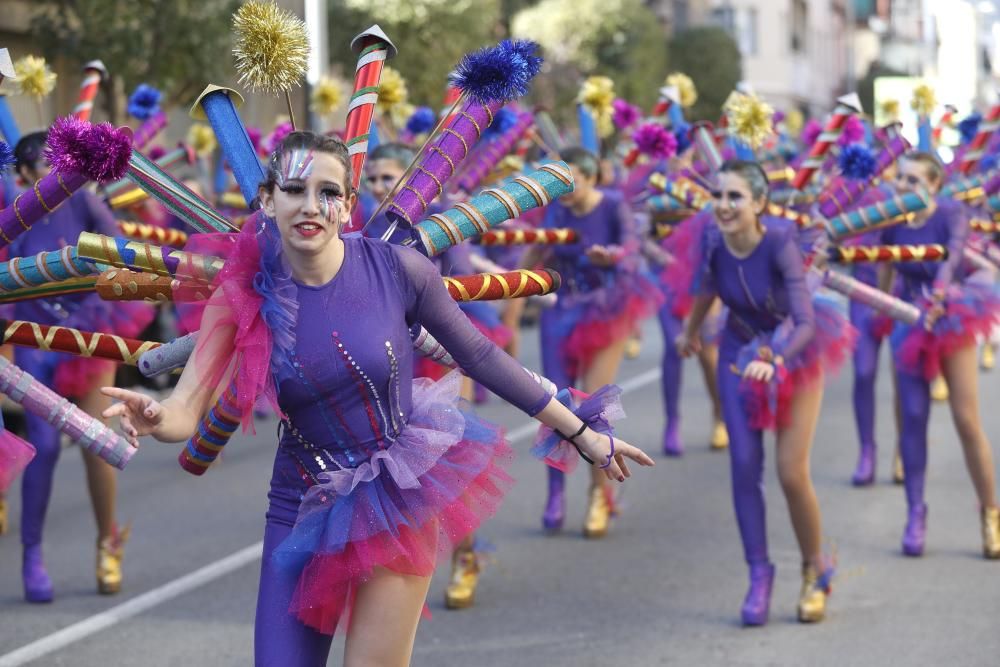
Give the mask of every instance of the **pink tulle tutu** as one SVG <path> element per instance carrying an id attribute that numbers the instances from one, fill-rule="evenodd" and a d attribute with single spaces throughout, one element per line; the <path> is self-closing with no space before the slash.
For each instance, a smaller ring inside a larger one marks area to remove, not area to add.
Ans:
<path id="1" fill-rule="evenodd" d="M 674 231 L 663 243 L 663 248 L 673 256 L 674 261 L 666 265 L 660 275 L 660 280 L 664 290 L 668 295 L 673 315 L 680 320 L 687 317 L 693 305 L 695 288 L 693 283 L 698 270 L 703 260 L 701 242 L 706 225 L 713 224 L 712 213 L 702 212 L 687 219 L 674 227 Z"/>
<path id="2" fill-rule="evenodd" d="M 347 629 L 358 585 L 368 580 L 377 566 L 408 575 L 431 576 L 438 560 L 494 513 L 512 481 L 505 469 L 513 456 L 500 428 L 479 419 L 459 402 L 460 373 L 451 373 L 438 383 L 423 379 L 414 380 L 412 413 L 394 445 L 378 452 L 360 467 L 321 474 L 321 482 L 308 490 L 303 498 L 293 532 L 273 553 L 280 566 L 300 576 L 290 610 L 305 624 L 327 634 Z"/>
<path id="3" fill-rule="evenodd" d="M 817 295 L 813 300 L 816 328 L 815 336 L 797 356 L 786 364 L 776 366 L 774 378 L 767 383 L 756 380 L 742 379 L 740 390 L 751 428 L 761 430 L 774 430 L 788 426 L 791 418 L 790 404 L 797 390 L 811 385 L 826 376 L 836 374 L 851 355 L 857 336 L 857 331 L 831 302 Z M 760 359 L 759 352 L 762 346 L 779 351 L 792 328 L 790 318 L 770 334 L 758 336 L 741 348 L 737 360 L 737 370 L 741 373 L 750 362 Z"/>
<path id="4" fill-rule="evenodd" d="M 914 326 L 897 323 L 892 335 L 896 363 L 901 371 L 913 375 L 922 375 L 930 381 L 940 374 L 942 359 L 965 347 L 976 344 L 977 337 L 989 337 L 994 327 L 1000 324 L 1000 297 L 988 286 L 970 283 L 949 286 L 944 304 L 945 312 L 936 322 L 932 331 L 927 331 L 922 318 Z M 921 299 L 920 306 L 924 313 L 932 306 L 930 299 Z"/>
<path id="5" fill-rule="evenodd" d="M 16 435 L 0 427 L 0 493 L 6 492 L 13 480 L 17 478 L 27 465 L 34 458 L 36 451 L 33 446 Z"/>

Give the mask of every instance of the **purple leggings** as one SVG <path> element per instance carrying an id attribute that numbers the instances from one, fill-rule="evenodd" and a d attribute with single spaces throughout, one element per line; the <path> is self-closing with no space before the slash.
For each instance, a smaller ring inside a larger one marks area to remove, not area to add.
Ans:
<path id="1" fill-rule="evenodd" d="M 904 484 L 908 507 L 913 508 L 921 506 L 924 500 L 924 489 L 928 454 L 927 437 L 931 403 L 930 394 L 930 384 L 923 376 L 896 371 L 898 398 L 901 414 L 900 454 L 904 470 Z"/>
<path id="2" fill-rule="evenodd" d="M 874 311 L 869 307 L 851 300 L 849 310 L 851 323 L 859 333 L 853 356 L 854 372 L 853 403 L 859 442 L 862 449 L 875 448 L 875 386 L 877 375 L 880 348 L 883 338 L 873 335 L 871 322 Z"/>
<path id="3" fill-rule="evenodd" d="M 33 546 L 41 544 L 45 518 L 51 494 L 55 467 L 60 454 L 60 432 L 43 419 L 27 411 L 25 415 L 27 441 L 35 447 L 36 455 L 24 470 L 21 483 L 22 501 L 21 532 L 22 545 Z M 57 366 L 64 356 L 50 352 L 17 347 L 15 354 L 16 364 L 48 387 L 52 387 L 52 380 Z"/>
<path id="4" fill-rule="evenodd" d="M 545 309 L 541 312 L 539 324 L 541 356 L 543 375 L 549 379 L 560 389 L 574 386 L 577 378 L 570 375 L 563 354 L 563 346 L 571 333 L 582 309 L 563 308 L 558 306 Z M 547 476 L 551 483 L 560 484 L 564 478 L 564 472 L 549 467 Z"/>
<path id="5" fill-rule="evenodd" d="M 669 302 L 659 310 L 658 316 L 664 340 L 664 351 L 662 361 L 662 372 L 661 381 L 665 412 L 668 426 L 676 421 L 679 416 L 679 402 L 682 386 L 682 360 L 676 350 L 674 342 L 682 330 L 683 322 L 672 313 L 672 306 Z"/>
<path id="6" fill-rule="evenodd" d="M 763 468 L 764 460 L 763 432 L 750 427 L 739 389 L 742 377 L 732 372 L 731 365 L 735 363 L 741 343 L 727 330 L 723 330 L 717 376 L 723 416 L 730 438 L 729 452 L 730 456 L 733 502 L 746 562 L 751 566 L 769 563 L 767 539 Z"/>

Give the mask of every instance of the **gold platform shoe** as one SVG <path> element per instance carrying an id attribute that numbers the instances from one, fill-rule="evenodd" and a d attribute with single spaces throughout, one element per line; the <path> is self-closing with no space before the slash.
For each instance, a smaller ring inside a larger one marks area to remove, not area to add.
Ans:
<path id="1" fill-rule="evenodd" d="M 949 396 L 949 389 L 944 377 L 939 375 L 932 382 L 930 388 L 930 397 L 936 402 L 943 402 L 948 400 Z"/>
<path id="2" fill-rule="evenodd" d="M 626 342 L 624 350 L 624 355 L 626 359 L 630 360 L 638 358 L 641 353 L 641 340 L 637 337 L 630 337 Z"/>
<path id="3" fill-rule="evenodd" d="M 116 527 L 112 535 L 100 541 L 98 545 L 96 575 L 98 592 L 103 595 L 109 595 L 116 594 L 120 591 L 122 582 L 122 566 L 124 546 L 128 538 L 130 530 L 126 528 L 121 531 Z"/>
<path id="4" fill-rule="evenodd" d="M 2 497 L 0 497 L 0 535 L 7 533 L 8 523 L 8 516 L 6 500 Z"/>
<path id="5" fill-rule="evenodd" d="M 814 623 L 822 621 L 825 616 L 827 598 L 830 592 L 829 585 L 819 573 L 813 565 L 803 566 L 802 586 L 797 609 L 798 621 L 804 623 Z"/>
<path id="6" fill-rule="evenodd" d="M 995 366 L 995 361 L 996 351 L 993 345 L 988 343 L 983 345 L 980 362 L 981 369 L 987 371 L 992 370 Z"/>
<path id="7" fill-rule="evenodd" d="M 983 549 L 984 557 L 988 559 L 1000 559 L 1000 508 L 994 507 L 983 509 L 981 518 L 982 524 Z"/>
<path id="8" fill-rule="evenodd" d="M 611 519 L 615 512 L 612 487 L 605 485 L 591 486 L 589 504 L 583 530 L 585 538 L 597 539 L 602 538 L 607 534 Z"/>
<path id="9" fill-rule="evenodd" d="M 462 549 L 453 553 L 451 579 L 445 593 L 445 606 L 449 609 L 462 609 L 470 607 L 474 604 L 480 569 L 479 559 L 475 551 Z"/>
<path id="10" fill-rule="evenodd" d="M 713 450 L 721 450 L 726 449 L 729 445 L 729 438 L 727 429 L 723 421 L 716 421 L 714 425 L 710 442 L 710 448 Z"/>
<path id="11" fill-rule="evenodd" d="M 905 474 L 900 454 L 898 448 L 894 454 L 892 479 L 894 484 L 903 484 L 905 479 Z"/>

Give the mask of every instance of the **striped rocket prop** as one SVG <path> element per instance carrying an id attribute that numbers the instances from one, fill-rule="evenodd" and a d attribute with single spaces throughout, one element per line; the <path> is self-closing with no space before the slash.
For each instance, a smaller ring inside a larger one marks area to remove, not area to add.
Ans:
<path id="1" fill-rule="evenodd" d="M 826 159 L 831 149 L 842 133 L 846 122 L 848 118 L 862 109 L 856 93 L 838 98 L 838 104 L 819 137 L 811 148 L 809 153 L 798 170 L 792 182 L 792 186 L 796 189 L 801 190 L 809 183 L 817 171 L 821 170 Z"/>
<path id="2" fill-rule="evenodd" d="M 893 138 L 885 145 L 876 158 L 876 165 L 871 178 L 867 180 L 840 177 L 834 178 L 819 196 L 817 200 L 819 209 L 823 216 L 829 218 L 843 213 L 868 190 L 875 178 L 879 176 L 892 166 L 909 148 L 909 143 L 901 135 Z"/>
<path id="3" fill-rule="evenodd" d="M 0 133 L 6 141 L 12 147 L 16 145 L 20 138 L 20 132 L 6 101 L 6 95 L 0 94 Z M 2 48 L 0 51 L 0 84 L 6 78 L 16 78 L 16 73 L 7 48 Z"/>
<path id="4" fill-rule="evenodd" d="M 78 257 L 75 247 L 67 246 L 58 251 L 41 252 L 31 257 L 15 257 L 8 261 L 0 263 L 0 294 L 76 278 L 80 278 L 98 273 L 100 269 L 93 264 Z"/>
<path id="5" fill-rule="evenodd" d="M 379 26 L 375 24 L 354 38 L 351 43 L 352 50 L 358 55 L 353 90 L 347 112 L 345 136 L 353 172 L 353 188 L 359 188 L 368 149 L 369 132 L 373 122 L 375 106 L 378 99 L 378 89 L 385 60 L 393 58 L 397 54 L 397 49 Z"/>
<path id="6" fill-rule="evenodd" d="M 489 188 L 470 200 L 420 222 L 413 229 L 414 238 L 420 250 L 429 256 L 435 256 L 450 247 L 468 239 L 477 237 L 503 222 L 517 217 L 527 210 L 545 206 L 559 197 L 572 191 L 574 187 L 573 177 L 568 165 L 562 161 L 549 163 L 529 174 L 516 177 L 500 188 Z"/>
<path id="7" fill-rule="evenodd" d="M 142 223 L 119 221 L 118 225 L 121 232 L 124 236 L 134 240 L 151 241 L 160 244 L 181 247 L 186 243 L 188 236 L 185 232 L 171 228 L 166 228 Z"/>
<path id="8" fill-rule="evenodd" d="M 218 257 L 196 254 L 122 238 L 115 238 L 83 231 L 78 238 L 76 250 L 79 257 L 95 263 L 137 271 L 151 273 L 165 277 L 210 284 L 224 265 L 224 260 Z"/>
<path id="9" fill-rule="evenodd" d="M 197 157 L 193 149 L 185 144 L 181 143 L 178 147 L 166 153 L 154 161 L 155 165 L 163 170 L 169 169 L 183 161 L 189 166 L 195 164 Z M 105 197 L 110 200 L 115 196 L 127 190 L 135 187 L 135 182 L 129 178 L 124 178 L 104 188 Z"/>
<path id="10" fill-rule="evenodd" d="M 477 241 L 480 245 L 487 246 L 541 245 L 563 245 L 576 243 L 578 239 L 577 230 L 570 228 L 556 228 L 554 229 L 523 229 L 511 230 L 497 229 L 491 230 L 482 235 Z"/>
<path id="11" fill-rule="evenodd" d="M 868 285 L 842 272 L 831 270 L 821 271 L 823 285 L 842 294 L 850 299 L 871 307 L 878 312 L 891 318 L 913 326 L 919 319 L 921 314 L 920 309 L 916 306 L 874 287 Z"/>
<path id="12" fill-rule="evenodd" d="M 929 206 L 930 196 L 927 192 L 910 192 L 903 194 L 897 193 L 871 205 L 856 209 L 824 221 L 827 232 L 832 239 L 837 240 L 890 224 L 908 214 L 921 211 Z"/>
<path id="13" fill-rule="evenodd" d="M 6 344 L 48 351 L 62 352 L 85 358 L 99 358 L 136 366 L 141 355 L 160 346 L 159 342 L 139 340 L 101 332 L 89 332 L 67 327 L 44 325 L 29 321 L 0 319 L 0 330 L 2 330 L 2 344 Z"/>
<path id="14" fill-rule="evenodd" d="M 988 142 L 1000 126 L 1000 104 L 995 104 L 983 119 L 979 126 L 978 132 L 970 143 L 967 150 L 960 158 L 958 168 L 963 174 L 969 174 L 976 168 L 985 154 Z"/>
<path id="15" fill-rule="evenodd" d="M 932 137 L 934 144 L 940 143 L 942 133 L 944 128 L 948 127 L 949 128 L 954 127 L 955 122 L 954 121 L 955 116 L 958 112 L 958 109 L 954 105 L 947 104 L 945 107 L 945 112 L 939 120 L 932 133 Z"/>
<path id="16" fill-rule="evenodd" d="M 465 276 L 444 277 L 444 283 L 453 299 L 460 302 L 500 300 L 546 295 L 557 291 L 561 285 L 561 277 L 557 272 L 547 269 L 533 270 L 522 269 L 501 273 L 484 273 Z"/>
<path id="17" fill-rule="evenodd" d="M 108 74 L 106 67 L 100 60 L 93 60 L 84 65 L 84 77 L 80 86 L 77 102 L 72 111 L 71 115 L 80 120 L 89 121 L 93 108 L 93 103 L 102 81 L 107 78 Z"/>
<path id="18" fill-rule="evenodd" d="M 242 414 L 237 405 L 235 379 L 228 386 L 199 425 L 197 433 L 188 442 L 178 458 L 179 464 L 185 471 L 198 476 L 202 475 L 215 460 L 238 428 Z"/>
<path id="19" fill-rule="evenodd" d="M 948 251 L 947 246 L 939 244 L 927 244 L 923 245 L 884 245 L 862 246 L 834 246 L 828 249 L 830 261 L 842 264 L 856 264 L 861 263 L 945 261 L 948 257 Z"/>

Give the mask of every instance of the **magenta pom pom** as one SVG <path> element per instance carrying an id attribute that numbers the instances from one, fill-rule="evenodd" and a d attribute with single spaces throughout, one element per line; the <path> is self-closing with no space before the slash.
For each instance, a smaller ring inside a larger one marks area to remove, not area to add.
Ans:
<path id="1" fill-rule="evenodd" d="M 645 123 L 639 127 L 633 135 L 633 140 L 640 153 L 656 159 L 663 159 L 671 157 L 676 154 L 677 142 L 673 134 L 664 127 L 655 123 Z"/>
<path id="2" fill-rule="evenodd" d="M 839 146 L 846 146 L 863 141 L 865 137 L 865 129 L 862 121 L 854 115 L 848 117 L 844 123 L 840 137 L 838 139 Z"/>
<path id="3" fill-rule="evenodd" d="M 805 125 L 801 133 L 801 138 L 805 147 L 811 147 L 816 141 L 822 132 L 823 128 L 819 121 L 811 118 Z"/>
<path id="4" fill-rule="evenodd" d="M 293 125 L 289 122 L 283 122 L 276 127 L 266 142 L 265 147 L 268 153 L 273 153 L 278 147 L 284 138 L 293 131 Z"/>
<path id="5" fill-rule="evenodd" d="M 262 131 L 258 128 L 250 126 L 246 128 L 248 136 L 254 149 L 257 154 L 260 154 L 262 150 L 262 140 L 263 138 Z"/>
<path id="6" fill-rule="evenodd" d="M 102 123 L 93 126 L 87 136 L 85 143 L 89 152 L 89 157 L 82 171 L 89 179 L 102 183 L 119 180 L 125 177 L 129 167 L 129 162 L 132 151 L 132 132 L 128 127 L 116 128 L 111 123 Z"/>
<path id="7" fill-rule="evenodd" d="M 89 159 L 87 141 L 91 126 L 89 122 L 83 121 L 71 116 L 56 119 L 48 132 L 45 155 L 54 170 L 65 173 L 82 173 L 85 165 Z"/>
<path id="8" fill-rule="evenodd" d="M 626 129 L 636 124 L 641 119 L 641 113 L 639 109 L 621 98 L 617 98 L 612 102 L 613 110 L 613 114 L 612 119 L 615 126 L 619 129 Z"/>
<path id="9" fill-rule="evenodd" d="M 166 154 L 166 149 L 158 145 L 151 148 L 147 153 L 147 157 L 151 160 L 155 161 L 158 160 Z"/>

